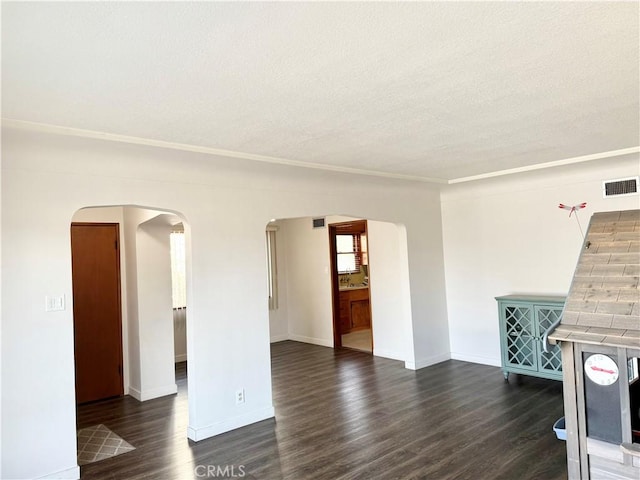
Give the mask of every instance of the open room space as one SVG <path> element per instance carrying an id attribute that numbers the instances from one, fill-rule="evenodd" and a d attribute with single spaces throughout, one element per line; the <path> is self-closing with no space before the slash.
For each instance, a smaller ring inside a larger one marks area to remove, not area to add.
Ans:
<path id="1" fill-rule="evenodd" d="M 479 478 L 535 480 L 560 480 L 567 477 L 565 446 L 549 433 L 549 426 L 562 412 L 562 390 L 559 382 L 525 377 L 516 382 L 505 383 L 498 368 L 450 360 L 416 372 L 404 369 L 401 362 L 371 356 L 363 353 L 285 341 L 272 344 L 271 357 L 276 420 L 268 420 L 196 443 L 187 441 L 181 434 L 187 426 L 185 366 L 178 367 L 178 395 L 141 403 L 125 398 L 79 407 L 79 426 L 102 423 L 136 446 L 135 451 L 82 467 L 82 479 L 120 478 L 137 479 L 189 478 L 217 467 L 230 468 L 224 478 L 231 478 L 231 470 L 248 479 L 352 479 L 425 478 L 475 480 Z"/>
<path id="2" fill-rule="evenodd" d="M 636 1 L 589 2 L 190 2 L 1 2 L 0 295 L 0 479 L 158 478 L 349 479 L 371 478 L 599 480 L 600 471 L 633 478 L 640 467 L 640 194 L 640 3 Z M 604 423 L 592 412 L 608 412 Z"/>

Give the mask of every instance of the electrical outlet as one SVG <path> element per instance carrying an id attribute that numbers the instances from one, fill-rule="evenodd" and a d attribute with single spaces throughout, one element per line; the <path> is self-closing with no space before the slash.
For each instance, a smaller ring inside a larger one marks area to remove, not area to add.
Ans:
<path id="1" fill-rule="evenodd" d="M 244 389 L 239 389 L 241 390 L 237 390 L 235 396 L 236 400 L 236 404 L 241 404 L 245 402 L 245 393 Z"/>

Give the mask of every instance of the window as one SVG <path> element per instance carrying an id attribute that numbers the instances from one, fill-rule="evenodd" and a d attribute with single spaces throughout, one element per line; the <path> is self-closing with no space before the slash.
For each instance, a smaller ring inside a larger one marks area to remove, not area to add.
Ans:
<path id="1" fill-rule="evenodd" d="M 276 241 L 276 230 L 271 228 L 266 231 L 267 270 L 268 278 L 268 289 L 269 309 L 274 310 L 278 308 L 277 270 Z"/>
<path id="2" fill-rule="evenodd" d="M 361 241 L 360 234 L 349 235 L 339 234 L 336 237 L 337 269 L 339 273 L 351 273 L 360 271 L 360 266 L 362 262 Z"/>
<path id="3" fill-rule="evenodd" d="M 172 283 L 172 300 L 174 309 L 182 308 L 186 308 L 186 266 L 185 241 L 184 230 L 176 228 L 170 235 L 170 249 L 171 261 Z"/>

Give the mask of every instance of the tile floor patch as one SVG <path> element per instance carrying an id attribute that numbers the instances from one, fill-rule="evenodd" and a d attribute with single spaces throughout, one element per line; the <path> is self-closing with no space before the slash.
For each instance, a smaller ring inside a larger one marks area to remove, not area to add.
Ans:
<path id="1" fill-rule="evenodd" d="M 106 427 L 101 424 L 82 429 L 77 432 L 78 446 L 78 463 L 80 466 L 95 462 L 118 455 L 129 452 L 135 449 L 134 447 Z"/>
<path id="2" fill-rule="evenodd" d="M 372 352 L 371 332 L 372 333 L 370 329 L 366 329 L 342 335 L 342 346 L 350 348 L 367 352 Z"/>

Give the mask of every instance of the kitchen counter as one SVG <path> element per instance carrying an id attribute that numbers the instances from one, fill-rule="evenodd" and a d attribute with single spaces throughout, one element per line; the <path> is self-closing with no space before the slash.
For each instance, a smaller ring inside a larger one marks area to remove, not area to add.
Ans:
<path id="1" fill-rule="evenodd" d="M 362 289 L 367 289 L 369 288 L 368 285 L 356 285 L 354 286 L 341 286 L 339 287 L 339 291 L 355 290 Z"/>

